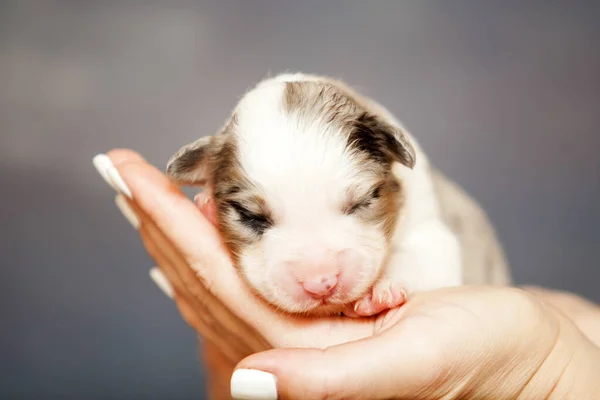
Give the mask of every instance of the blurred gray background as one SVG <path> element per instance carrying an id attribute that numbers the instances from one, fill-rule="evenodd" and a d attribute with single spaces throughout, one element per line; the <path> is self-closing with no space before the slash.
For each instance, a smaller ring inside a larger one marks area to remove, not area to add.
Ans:
<path id="1" fill-rule="evenodd" d="M 113 194 L 92 168 L 93 155 L 121 145 L 135 149 L 161 168 L 174 150 L 199 136 L 216 132 L 243 91 L 267 74 L 290 70 L 338 76 L 382 102 L 414 132 L 435 163 L 482 203 L 497 227 L 519 284 L 530 283 L 571 290 L 599 302 L 600 175 L 600 6 L 594 1 L 479 1 L 460 0 L 375 2 L 329 1 L 237 1 L 204 2 L 150 1 L 0 1 L 0 251 L 0 399 L 203 399 L 202 367 L 198 365 L 194 332 L 184 324 L 172 303 L 146 277 L 152 263 L 136 236 L 114 207 Z"/>

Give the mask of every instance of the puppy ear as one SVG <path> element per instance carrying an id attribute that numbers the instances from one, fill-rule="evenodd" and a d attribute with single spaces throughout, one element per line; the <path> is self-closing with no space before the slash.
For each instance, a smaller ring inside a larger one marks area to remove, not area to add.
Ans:
<path id="1" fill-rule="evenodd" d="M 390 163 L 398 162 L 411 169 L 413 168 L 416 162 L 416 154 L 413 146 L 410 141 L 401 128 L 392 125 L 375 115 L 365 112 L 360 115 L 353 123 L 353 129 L 349 138 L 351 145 L 355 146 L 358 150 L 365 152 L 378 162 L 392 164 Z"/>
<path id="2" fill-rule="evenodd" d="M 206 185 L 208 178 L 211 155 L 215 153 L 216 141 L 214 136 L 205 136 L 189 144 L 184 146 L 179 150 L 169 159 L 166 169 L 166 175 L 173 181 L 185 185 L 198 185 L 202 186 Z"/>

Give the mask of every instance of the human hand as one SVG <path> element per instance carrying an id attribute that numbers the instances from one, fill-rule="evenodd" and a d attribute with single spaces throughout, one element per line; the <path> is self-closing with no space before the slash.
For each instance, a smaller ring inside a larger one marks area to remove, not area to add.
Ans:
<path id="1" fill-rule="evenodd" d="M 539 398 L 551 392 L 560 393 L 576 371 L 584 374 L 595 369 L 590 366 L 598 359 L 598 350 L 561 314 L 547 307 L 535 297 L 517 289 L 501 288 L 460 288 L 417 295 L 404 306 L 374 318 L 356 319 L 339 318 L 309 319 L 280 314 L 257 299 L 241 281 L 232 266 L 214 228 L 190 201 L 159 172 L 134 153 L 120 150 L 108 153 L 117 168 L 108 168 L 108 181 L 133 198 L 118 200 L 138 228 L 146 247 L 173 288 L 173 297 L 185 320 L 210 342 L 223 351 L 230 362 L 235 363 L 253 353 L 265 351 L 247 358 L 239 364 L 234 383 L 247 383 L 245 368 L 263 370 L 270 386 L 264 394 L 274 396 L 275 381 L 279 398 L 299 399 L 336 398 L 517 398 Z M 594 382 L 582 375 L 583 382 Z"/>
<path id="2" fill-rule="evenodd" d="M 335 346 L 324 350 L 278 349 L 256 354 L 242 361 L 236 368 L 264 371 L 276 376 L 280 399 L 366 398 L 379 399 L 447 399 L 470 398 L 519 399 L 564 398 L 593 399 L 599 392 L 600 350 L 584 337 L 571 321 L 535 296 L 518 289 L 494 287 L 462 287 L 418 295 L 412 298 L 367 339 Z"/>

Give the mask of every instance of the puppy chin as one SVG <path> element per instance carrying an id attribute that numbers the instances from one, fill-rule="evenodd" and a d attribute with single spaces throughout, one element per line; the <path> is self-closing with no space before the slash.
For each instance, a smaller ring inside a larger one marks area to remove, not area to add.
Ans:
<path id="1" fill-rule="evenodd" d="M 325 317 L 339 314 L 348 308 L 351 303 L 324 303 L 318 300 L 311 300 L 313 301 L 291 304 L 282 305 L 284 303 L 276 302 L 271 303 L 280 311 L 291 314 L 312 317 Z"/>
<path id="2" fill-rule="evenodd" d="M 286 285 L 277 285 L 261 282 L 261 284 L 256 284 L 252 285 L 256 294 L 264 301 L 280 312 L 287 314 L 309 316 L 328 316 L 337 314 L 346 309 L 351 301 L 342 301 L 337 294 L 325 300 L 315 298 L 294 288 L 286 287 Z"/>
<path id="3" fill-rule="evenodd" d="M 338 315 L 350 307 L 370 291 L 375 281 L 377 275 L 369 277 L 368 281 L 357 282 L 355 286 L 351 287 L 342 288 L 330 296 L 323 299 L 317 299 L 312 297 L 308 294 L 282 285 L 276 286 L 276 290 L 270 290 L 266 287 L 262 290 L 258 289 L 257 291 L 261 297 L 279 311 L 284 313 L 314 317 L 324 317 Z"/>

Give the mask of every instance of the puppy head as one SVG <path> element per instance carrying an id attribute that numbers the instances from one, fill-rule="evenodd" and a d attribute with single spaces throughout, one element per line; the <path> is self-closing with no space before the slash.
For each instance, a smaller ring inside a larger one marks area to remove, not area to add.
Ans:
<path id="1" fill-rule="evenodd" d="M 379 276 L 402 204 L 402 184 L 391 171 L 396 162 L 412 169 L 416 154 L 401 129 L 390 124 L 364 107 L 361 101 L 335 82 L 316 78 L 304 79 L 295 74 L 294 79 L 274 78 L 261 83 L 242 98 L 222 131 L 214 136 L 202 138 L 182 148 L 169 161 L 166 172 L 174 181 L 184 184 L 205 185 L 212 194 L 216 209 L 219 229 L 236 265 L 245 279 L 258 294 L 281 310 L 293 313 L 326 314 L 340 311 L 367 291 Z"/>

